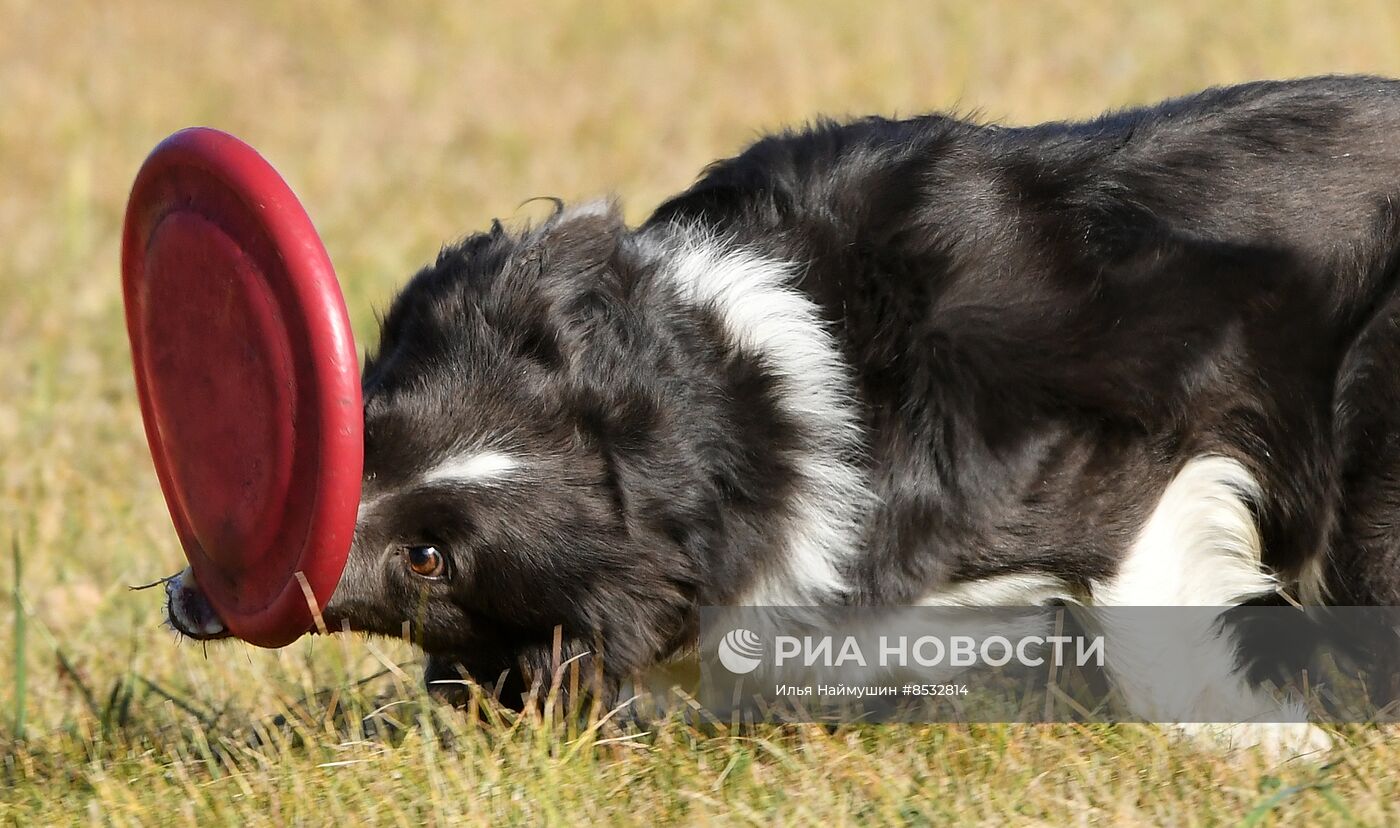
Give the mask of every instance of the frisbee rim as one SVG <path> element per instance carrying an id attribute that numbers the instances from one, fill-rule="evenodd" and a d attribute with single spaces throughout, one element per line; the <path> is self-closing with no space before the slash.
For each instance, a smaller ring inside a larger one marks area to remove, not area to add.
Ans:
<path id="1" fill-rule="evenodd" d="M 224 132 L 195 126 L 170 135 L 151 152 L 138 172 L 127 204 L 122 243 L 123 296 L 137 390 L 149 447 L 165 499 L 186 555 L 213 608 L 235 636 L 264 647 L 281 647 L 311 630 L 338 583 L 346 564 L 359 500 L 363 459 L 363 425 L 358 362 L 345 303 L 328 256 L 304 208 L 275 169 L 247 144 Z M 184 541 L 193 535 L 181 492 L 174 481 L 168 449 L 157 428 L 157 409 L 145 363 L 147 328 L 143 323 L 140 289 L 146 276 L 147 250 L 166 219 L 182 210 L 192 212 L 228 235 L 243 253 L 264 244 L 276 255 L 280 266 L 273 272 L 258 266 L 256 275 L 268 282 L 286 276 L 276 287 L 291 301 L 281 306 L 287 341 L 302 351 L 293 367 L 298 388 L 309 387 L 314 405 L 305 413 L 317 426 L 313 441 L 297 440 L 286 463 L 308 462 L 312 489 L 300 501 L 288 496 L 280 525 L 304 518 L 306 531 L 297 548 L 279 553 L 270 547 L 260 550 L 259 574 L 276 565 L 287 573 L 279 586 L 250 597 L 222 590 L 224 578 L 200 576 L 217 563 Z M 204 187 L 219 187 L 247 213 L 241 217 L 214 207 L 217 197 Z M 163 186 L 173 187 L 182 199 L 161 199 Z M 192 174 L 199 177 L 173 183 L 167 178 Z M 233 226 L 248 221 L 243 235 Z"/>

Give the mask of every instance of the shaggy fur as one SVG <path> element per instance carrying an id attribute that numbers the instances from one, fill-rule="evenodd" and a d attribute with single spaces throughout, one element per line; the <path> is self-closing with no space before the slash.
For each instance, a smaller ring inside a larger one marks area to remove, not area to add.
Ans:
<path id="1" fill-rule="evenodd" d="M 694 640 L 698 606 L 733 603 L 1009 603 L 1055 599 L 1124 604 L 1238 603 L 1280 589 L 1309 600 L 1400 603 L 1400 298 L 1395 290 L 1400 243 L 1400 83 L 1374 78 L 1322 78 L 1221 88 L 1084 122 L 1005 128 L 945 116 L 829 122 L 765 138 L 707 172 L 635 230 L 607 202 L 560 210 L 541 226 L 513 234 L 499 225 L 449 247 L 395 299 L 365 372 L 366 500 L 348 570 L 325 615 L 354 629 L 414 637 L 432 657 L 430 680 L 457 664 L 484 681 L 508 673 L 527 683 L 550 665 L 556 625 L 562 628 L 563 657 L 600 652 L 611 683 Z M 408 571 L 403 549 L 432 544 L 447 558 L 446 573 L 429 581 Z"/>

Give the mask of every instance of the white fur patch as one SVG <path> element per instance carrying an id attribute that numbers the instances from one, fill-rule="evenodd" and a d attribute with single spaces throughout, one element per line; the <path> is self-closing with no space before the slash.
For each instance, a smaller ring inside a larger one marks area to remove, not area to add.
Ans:
<path id="1" fill-rule="evenodd" d="M 1312 763 L 1322 763 L 1333 745 L 1333 740 L 1327 733 L 1315 725 L 1307 722 L 1243 722 L 1230 724 L 1208 723 L 1189 723 L 1180 728 L 1181 735 L 1208 749 L 1224 749 L 1257 748 L 1268 761 L 1278 762 L 1298 759 Z"/>
<path id="2" fill-rule="evenodd" d="M 803 427 L 807 441 L 797 468 L 799 479 L 786 523 L 786 556 L 781 567 L 765 574 L 741 597 L 740 604 L 777 606 L 824 603 L 848 588 L 842 570 L 857 552 L 862 520 L 873 498 L 858 462 L 861 448 L 858 413 L 850 394 L 852 374 L 812 300 L 791 286 L 795 266 L 697 235 L 671 251 L 669 273 L 683 300 L 709 309 L 718 316 L 735 346 L 744 354 L 761 360 L 777 381 L 780 407 Z"/>
<path id="3" fill-rule="evenodd" d="M 422 479 L 426 483 L 486 484 L 498 481 L 521 467 L 520 461 L 513 456 L 503 452 L 492 450 L 485 450 L 449 458 L 425 474 Z"/>
<path id="4" fill-rule="evenodd" d="M 1073 596 L 1069 586 L 1059 578 L 1041 574 L 1026 573 L 1000 576 L 945 585 L 920 598 L 916 603 L 921 606 L 958 607 L 995 607 L 1036 606 L 1058 599 L 1071 600 Z"/>
<path id="5" fill-rule="evenodd" d="M 1267 733 L 1275 722 L 1290 744 L 1310 745 L 1317 741 L 1301 706 L 1252 687 L 1237 670 L 1235 637 L 1218 624 L 1217 607 L 1235 606 L 1250 598 L 1277 590 L 1277 580 L 1261 564 L 1260 538 L 1247 501 L 1260 495 L 1258 483 L 1237 460 L 1205 455 L 1189 461 L 1163 491 L 1160 500 L 1113 577 L 1090 585 L 1091 602 L 1101 609 L 1089 611 L 1106 636 L 1107 666 L 1133 713 L 1147 720 L 1166 723 L 1238 722 Z M 1163 607 L 1167 606 L 1203 608 L 1172 613 L 1144 613 L 1114 607 Z M 1194 733 L 1203 729 L 1193 724 L 1187 731 Z"/>
<path id="6" fill-rule="evenodd" d="M 1167 487 L 1115 576 L 1091 586 L 1093 604 L 1124 606 L 1230 606 L 1250 597 L 1275 591 L 1277 580 L 1261 566 L 1259 535 L 1246 498 L 1258 499 L 1259 485 L 1239 461 L 1219 456 L 1204 456 L 1189 461 Z"/>

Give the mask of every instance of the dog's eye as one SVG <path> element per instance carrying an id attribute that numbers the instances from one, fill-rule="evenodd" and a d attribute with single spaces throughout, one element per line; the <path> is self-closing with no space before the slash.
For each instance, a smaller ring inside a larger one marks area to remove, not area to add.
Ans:
<path id="1" fill-rule="evenodd" d="M 435 546 L 427 545 L 405 547 L 404 554 L 409 567 L 416 575 L 427 578 L 439 578 L 445 573 L 445 558 Z"/>

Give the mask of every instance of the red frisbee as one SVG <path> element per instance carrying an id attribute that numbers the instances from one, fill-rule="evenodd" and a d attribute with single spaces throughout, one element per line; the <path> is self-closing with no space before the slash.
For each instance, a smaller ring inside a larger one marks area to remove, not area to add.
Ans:
<path id="1" fill-rule="evenodd" d="M 302 573 L 318 608 L 328 601 L 343 571 L 356 519 L 362 474 L 363 426 L 357 359 L 344 302 L 329 259 L 304 210 L 276 171 L 250 147 L 227 133 L 194 127 L 175 133 L 155 148 L 138 173 L 127 205 L 122 244 L 123 293 L 137 389 L 153 460 L 176 531 L 202 591 L 233 635 L 263 647 L 281 647 L 310 630 L 315 617 L 297 573 Z"/>

